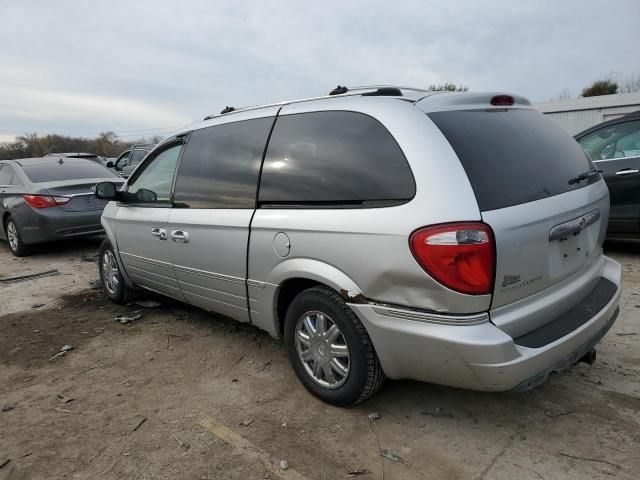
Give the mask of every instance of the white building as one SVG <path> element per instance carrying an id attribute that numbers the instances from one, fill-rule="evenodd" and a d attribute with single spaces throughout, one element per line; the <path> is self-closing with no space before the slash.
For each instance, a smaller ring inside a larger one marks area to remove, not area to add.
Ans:
<path id="1" fill-rule="evenodd" d="M 607 120 L 611 120 L 640 109 L 640 92 L 616 94 L 557 101 L 535 104 L 536 108 L 553 119 L 565 130 L 570 134 L 574 135 L 592 126 Z"/>

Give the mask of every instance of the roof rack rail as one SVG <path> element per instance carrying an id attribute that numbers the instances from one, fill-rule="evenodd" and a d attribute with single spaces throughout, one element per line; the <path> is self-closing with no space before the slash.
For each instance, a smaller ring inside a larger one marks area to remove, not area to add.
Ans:
<path id="1" fill-rule="evenodd" d="M 363 93 L 362 96 L 403 96 L 402 92 L 399 88 L 395 87 L 382 87 L 372 91 Z"/>
<path id="2" fill-rule="evenodd" d="M 231 106 L 227 106 L 222 110 L 221 110 L 219 114 L 215 114 L 209 115 L 204 118 L 203 117 L 203 121 L 209 120 L 218 116 L 218 115 L 222 115 L 236 111 L 236 108 L 235 108 Z"/>
<path id="3" fill-rule="evenodd" d="M 366 96 L 403 96 L 403 91 L 418 92 L 423 92 L 428 93 L 428 89 L 411 87 L 388 85 L 360 86 L 354 87 L 349 87 L 339 85 L 331 91 L 328 96 L 323 96 L 313 97 L 284 101 L 268 104 L 236 108 L 232 107 L 227 107 L 218 114 L 214 114 L 206 116 L 203 121 L 209 120 L 228 113 L 252 110 L 270 107 L 282 106 L 290 104 L 316 100 L 326 99 L 333 96 L 343 95 L 348 96 L 355 96 L 359 95 Z M 433 94 L 437 92 L 429 92 Z"/>
<path id="4" fill-rule="evenodd" d="M 338 85 L 337 87 L 332 90 L 329 94 L 330 96 L 343 94 L 348 92 L 349 90 L 346 86 L 342 86 Z"/>
<path id="5" fill-rule="evenodd" d="M 389 86 L 358 87 L 349 89 L 351 88 L 344 86 L 339 85 L 329 93 L 330 96 L 339 95 L 345 94 L 349 92 L 356 93 L 362 90 L 368 90 L 360 95 L 364 96 L 403 96 L 402 91 L 399 87 Z"/>

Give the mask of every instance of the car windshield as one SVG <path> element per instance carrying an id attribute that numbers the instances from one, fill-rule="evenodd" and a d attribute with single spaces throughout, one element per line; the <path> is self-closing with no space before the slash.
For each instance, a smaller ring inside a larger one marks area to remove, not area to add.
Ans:
<path id="1" fill-rule="evenodd" d="M 66 161 L 62 162 L 54 161 L 27 165 L 23 165 L 24 171 L 30 180 L 35 183 L 39 183 L 55 181 L 74 180 L 96 178 L 108 178 L 119 177 L 115 174 L 97 163 L 89 161 L 85 162 L 72 162 Z"/>

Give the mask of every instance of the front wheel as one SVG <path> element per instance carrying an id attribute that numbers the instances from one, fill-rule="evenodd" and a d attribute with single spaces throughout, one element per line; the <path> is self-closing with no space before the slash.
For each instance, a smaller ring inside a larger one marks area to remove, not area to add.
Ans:
<path id="1" fill-rule="evenodd" d="M 123 277 L 112 246 L 108 240 L 104 240 L 101 245 L 99 251 L 99 271 L 103 291 L 108 298 L 113 302 L 119 304 L 124 304 L 130 301 L 134 292 L 126 285 Z"/>
<path id="2" fill-rule="evenodd" d="M 285 319 L 285 342 L 290 360 L 299 379 L 309 391 L 324 401 L 339 406 L 355 405 L 373 395 L 381 386 L 385 377 L 370 339 L 364 327 L 355 314 L 337 293 L 325 287 L 314 287 L 300 293 L 292 302 L 287 311 Z"/>

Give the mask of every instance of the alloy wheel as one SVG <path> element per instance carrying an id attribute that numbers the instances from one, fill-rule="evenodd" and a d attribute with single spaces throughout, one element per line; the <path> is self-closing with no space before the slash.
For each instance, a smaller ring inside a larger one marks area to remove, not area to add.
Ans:
<path id="1" fill-rule="evenodd" d="M 8 241 L 12 250 L 15 251 L 18 249 L 19 243 L 17 228 L 13 221 L 9 220 L 7 224 L 7 231 Z"/>
<path id="2" fill-rule="evenodd" d="M 120 281 L 119 278 L 119 268 L 113 252 L 110 250 L 105 250 L 103 254 L 102 264 L 103 280 L 107 292 L 111 295 L 116 295 L 118 291 Z"/>
<path id="3" fill-rule="evenodd" d="M 345 337 L 334 320 L 328 315 L 319 311 L 308 311 L 301 315 L 297 322 L 295 332 L 295 343 L 298 356 L 307 373 L 313 381 L 325 388 L 332 389 L 338 388 L 346 382 L 350 371 L 350 352 Z"/>

